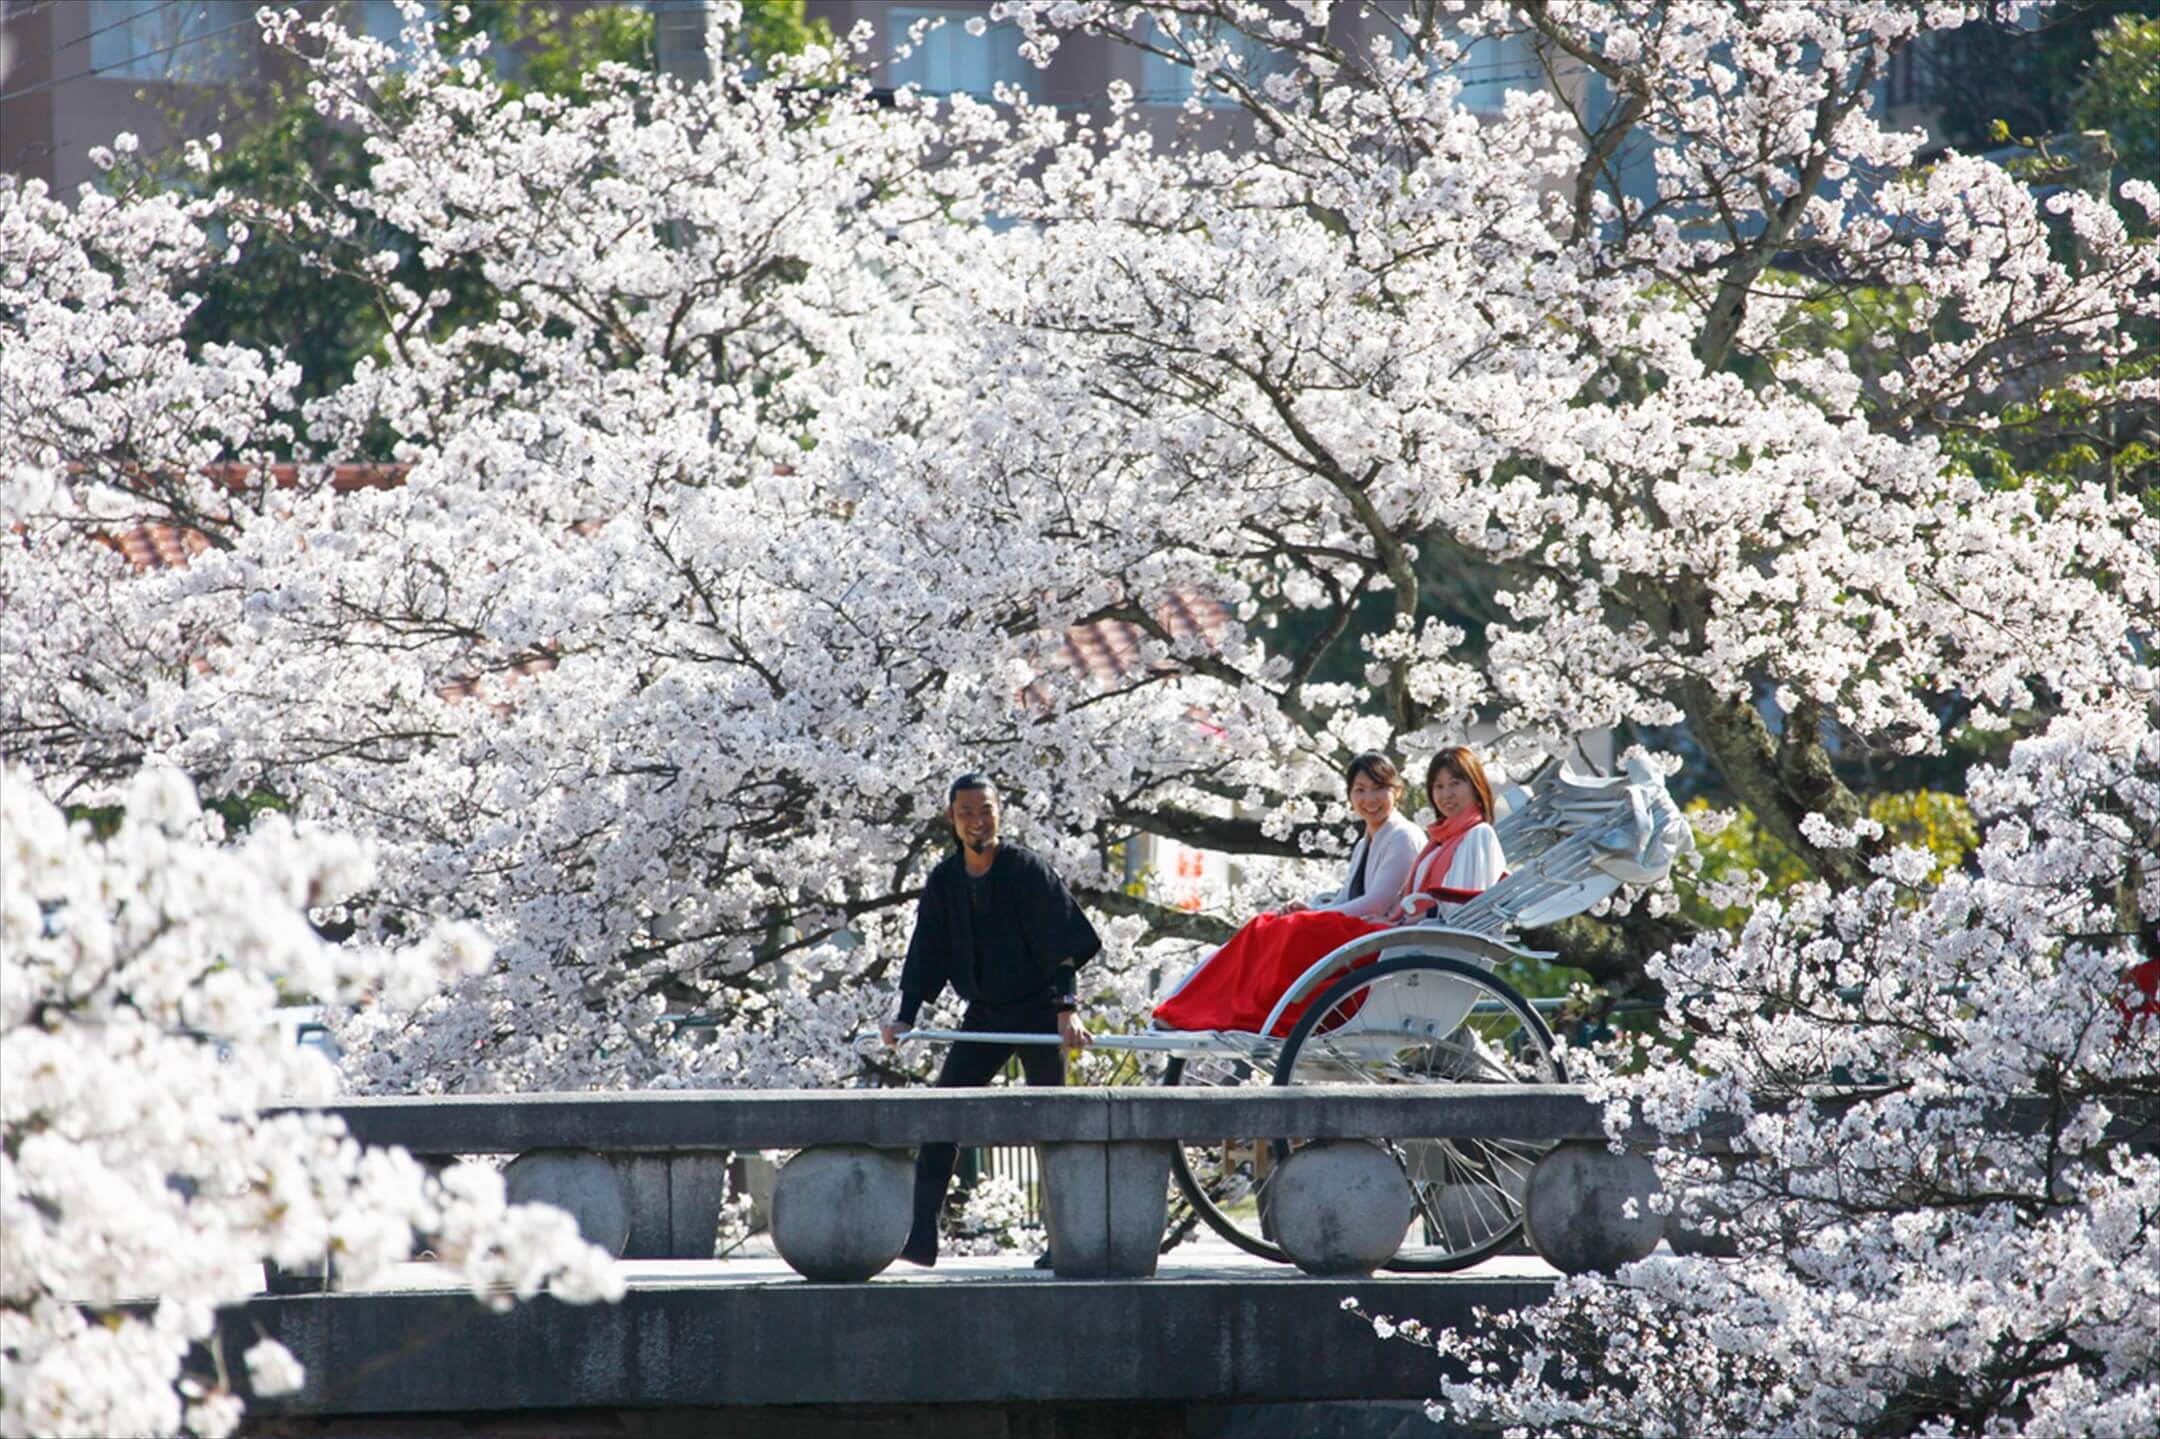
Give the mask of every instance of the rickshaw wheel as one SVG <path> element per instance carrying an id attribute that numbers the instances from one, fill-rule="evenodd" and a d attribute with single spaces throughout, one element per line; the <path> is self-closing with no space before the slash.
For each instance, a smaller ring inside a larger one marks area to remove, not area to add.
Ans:
<path id="1" fill-rule="evenodd" d="M 1275 1067 L 1275 1084 L 1360 1083 L 1437 1085 L 1557 1083 L 1565 1078 L 1550 1031 L 1519 991 L 1480 965 L 1447 956 L 1410 954 L 1351 971 L 1323 992 L 1293 1027 Z M 1468 1267 L 1510 1246 L 1521 1233 L 1524 1188 L 1532 1167 L 1551 1145 L 1519 1140 L 1394 1137 L 1384 1141 L 1413 1192 L 1414 1216 L 1403 1246 L 1386 1269 L 1441 1273 Z M 1288 1146 L 1277 1142 L 1277 1159 L 1287 1158 Z"/>
<path id="2" fill-rule="evenodd" d="M 1185 1142 L 1172 1152 L 1173 1177 L 1200 1220 L 1221 1237 L 1246 1252 L 1274 1262 L 1287 1263 L 1290 1257 L 1270 1238 L 1266 1211 L 1269 1179 L 1283 1153 L 1278 1141 L 1267 1139 L 1227 1139 L 1210 1142 Z M 1265 1086 L 1271 1083 L 1269 1072 L 1241 1056 L 1209 1055 L 1192 1057 L 1172 1056 L 1165 1069 L 1163 1083 L 1170 1086 Z"/>

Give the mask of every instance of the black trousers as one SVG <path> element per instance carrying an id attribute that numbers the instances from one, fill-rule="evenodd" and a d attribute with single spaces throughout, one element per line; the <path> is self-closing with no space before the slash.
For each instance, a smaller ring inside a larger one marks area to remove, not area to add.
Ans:
<path id="1" fill-rule="evenodd" d="M 953 1042 L 935 1085 L 939 1088 L 978 1087 L 989 1083 L 1013 1055 L 1017 1053 L 1028 1085 L 1058 1087 L 1065 1083 L 1065 1055 L 1057 1046 L 977 1042 Z M 914 1179 L 914 1220 L 907 1248 L 910 1254 L 935 1255 L 939 1239 L 939 1216 L 957 1160 L 957 1146 L 952 1143 L 928 1143 L 919 1148 Z M 999 1006 L 980 1003 L 969 1006 L 961 1026 L 964 1032 L 1057 1033 L 1057 1011 L 1054 998 Z"/>

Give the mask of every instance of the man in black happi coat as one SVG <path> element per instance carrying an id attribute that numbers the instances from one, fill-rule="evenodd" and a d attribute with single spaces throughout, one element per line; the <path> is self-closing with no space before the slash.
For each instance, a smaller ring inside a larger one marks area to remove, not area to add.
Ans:
<path id="1" fill-rule="evenodd" d="M 1059 877 L 1034 853 L 1000 841 L 998 795 L 988 778 L 971 772 L 952 782 L 948 814 L 961 848 L 932 869 L 923 893 L 900 982 L 899 1015 L 881 1028 L 887 1044 L 912 1027 L 919 1009 L 950 985 L 969 1003 L 961 1028 L 978 1032 L 1058 1034 L 1064 1046 L 963 1042 L 951 1044 L 937 1087 L 969 1087 L 987 1084 L 1016 1051 L 1029 1084 L 1056 1086 L 1064 1083 L 1064 1048 L 1084 1047 L 1090 1040 L 1077 1015 L 1076 970 L 1101 950 L 1100 938 Z M 935 1264 L 939 1214 L 957 1158 L 953 1143 L 922 1145 L 916 1165 L 913 1232 L 900 1257 L 922 1265 Z"/>

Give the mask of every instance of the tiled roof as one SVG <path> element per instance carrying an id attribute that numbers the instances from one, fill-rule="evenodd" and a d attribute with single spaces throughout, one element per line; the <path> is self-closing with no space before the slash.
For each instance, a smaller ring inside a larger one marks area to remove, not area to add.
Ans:
<path id="1" fill-rule="evenodd" d="M 292 463 L 275 463 L 265 466 L 234 462 L 225 462 L 205 467 L 205 476 L 237 491 L 259 484 L 259 477 L 267 471 L 274 489 L 289 489 L 297 487 L 300 467 Z M 331 489 L 342 493 L 365 489 L 393 489 L 402 485 L 409 467 L 403 464 L 387 463 L 341 463 L 331 469 Z"/>
<path id="2" fill-rule="evenodd" d="M 118 550 L 136 570 L 170 569 L 184 567 L 194 555 L 209 547 L 208 538 L 196 530 L 163 524 L 149 524 L 117 534 L 101 534 L 96 538 Z"/>
<path id="3" fill-rule="evenodd" d="M 1138 624 L 1120 619 L 1105 619 L 1067 629 L 1060 654 L 1071 673 L 1082 674 L 1104 688 L 1144 676 L 1148 668 L 1141 658 L 1149 633 Z M 1155 620 L 1173 641 L 1199 637 L 1211 645 L 1220 640 L 1230 616 L 1226 607 L 1214 600 L 1183 591 L 1173 591 L 1155 611 Z"/>

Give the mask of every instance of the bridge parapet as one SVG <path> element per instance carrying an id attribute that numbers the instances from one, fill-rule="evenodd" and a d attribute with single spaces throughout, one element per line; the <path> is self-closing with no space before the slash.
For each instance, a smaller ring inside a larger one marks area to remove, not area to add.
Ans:
<path id="1" fill-rule="evenodd" d="M 578 1215 L 589 1237 L 636 1258 L 711 1258 L 728 1155 L 752 1149 L 821 1150 L 816 1162 L 782 1169 L 774 1202 L 776 1243 L 791 1264 L 820 1278 L 868 1278 L 893 1260 L 864 1234 L 906 1232 L 886 1210 L 907 1199 L 886 1156 L 931 1141 L 1040 1146 L 1052 1251 L 1061 1277 L 1142 1277 L 1153 1273 L 1164 1223 L 1170 1154 L 1176 1143 L 1236 1134 L 1303 1140 L 1502 1139 L 1568 1147 L 1577 1157 L 1570 1175 L 1605 1169 L 1603 1112 L 1580 1085 L 1428 1087 L 1333 1084 L 1319 1087 L 650 1092 L 627 1094 L 542 1094 L 356 1099 L 331 1107 L 357 1139 L 429 1155 L 519 1154 L 512 1171 L 514 1197 L 556 1203 Z M 1562 1200 L 1547 1235 L 1590 1222 Z M 1341 1271 L 1341 1256 L 1313 1256 L 1314 1270 Z M 1568 1246 L 1550 1245 L 1556 1258 L 1588 1252 L 1579 1239 Z M 1699 1138 L 1713 1148 L 1727 1137 L 1713 1124 Z M 811 1195 L 849 1194 L 844 1207 Z M 1326 1194 L 1326 1181 L 1300 1189 Z"/>
<path id="2" fill-rule="evenodd" d="M 364 1143 L 399 1145 L 420 1153 L 519 1153 L 542 1148 L 583 1148 L 619 1154 L 805 1147 L 827 1143 L 906 1147 L 937 1140 L 979 1144 L 1190 1140 L 1237 1132 L 1299 1138 L 1369 1138 L 1412 1133 L 1440 1138 L 1605 1139 L 1601 1108 L 1581 1085 L 1431 1086 L 1331 1084 L 1324 1087 L 1201 1089 L 1149 1087 L 788 1091 L 679 1091 L 620 1094 L 554 1093 L 353 1099 L 328 1107 Z M 1730 1135 L 1712 1124 L 1701 1132 L 1710 1144 Z"/>
<path id="3" fill-rule="evenodd" d="M 1242 1134 L 1308 1141 L 1501 1140 L 1551 1148 L 1530 1175 L 1526 1209 L 1532 1243 L 1554 1266 L 1570 1272 L 1610 1267 L 1653 1248 L 1661 1229 L 1642 1203 L 1624 1224 L 1625 1200 L 1655 1193 L 1655 1173 L 1640 1155 L 1611 1149 L 1601 1106 L 1584 1086 L 1559 1084 L 1417 1086 L 1329 1084 L 1232 1088 L 1113 1087 L 1109 1088 L 571 1093 L 355 1099 L 330 1107 L 358 1140 L 428 1155 L 514 1153 L 513 1177 L 527 1180 L 519 1197 L 558 1203 L 578 1215 L 588 1234 L 632 1258 L 711 1258 L 728 1155 L 755 1150 L 825 1151 L 816 1163 L 782 1170 L 773 1210 L 793 1209 L 795 1243 L 775 1229 L 784 1256 L 806 1275 L 866 1278 L 889 1264 L 899 1240 L 864 1246 L 864 1229 L 905 1236 L 905 1226 L 886 1210 L 907 1197 L 892 1179 L 897 1154 L 929 1141 L 1040 1146 L 1053 1253 L 1061 1277 L 1143 1277 L 1153 1273 L 1163 1225 L 1169 1155 L 1176 1144 Z M 1989 1122 L 2025 1133 L 2051 1122 L 2048 1102 L 2038 1096 L 1996 1103 Z M 1713 1154 L 1739 1146 L 1742 1126 L 1733 1116 L 1712 1116 L 1681 1141 Z M 1673 1140 L 1638 1123 L 1621 1132 L 1624 1150 Z M 2155 1120 L 2141 1111 L 2118 1115 L 2116 1128 L 2149 1134 Z M 1297 1188 L 1323 1195 L 1356 1187 L 1322 1176 Z M 813 1193 L 847 1195 L 846 1205 L 807 1198 Z M 1341 1266 L 1316 1255 L 1315 1272 Z"/>

